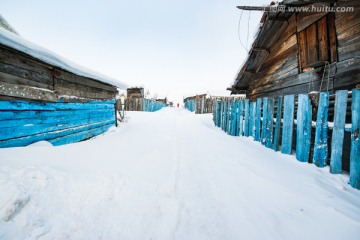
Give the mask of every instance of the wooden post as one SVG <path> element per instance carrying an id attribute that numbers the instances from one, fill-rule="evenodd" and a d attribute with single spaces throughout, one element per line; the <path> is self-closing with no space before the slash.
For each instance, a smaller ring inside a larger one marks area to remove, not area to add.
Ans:
<path id="1" fill-rule="evenodd" d="M 255 141 L 260 141 L 261 131 L 261 113 L 262 99 L 260 98 L 257 99 L 256 107 L 255 130 L 255 138 L 254 136 Z"/>
<path id="2" fill-rule="evenodd" d="M 355 188 L 360 189 L 360 142 L 359 138 L 360 130 L 360 90 L 353 89 L 352 94 L 352 104 L 351 108 L 352 114 L 352 124 L 351 143 L 350 166 L 350 185 Z"/>
<path id="3" fill-rule="evenodd" d="M 264 145 L 265 145 L 266 141 L 267 131 L 267 124 L 268 108 L 268 98 L 266 97 L 267 98 L 263 98 L 263 112 L 262 117 L 263 115 L 262 121 L 262 125 L 261 140 L 261 144 Z"/>
<path id="4" fill-rule="evenodd" d="M 340 90 L 336 92 L 335 104 L 334 115 L 334 124 L 332 136 L 331 156 L 330 163 L 330 172 L 334 174 L 338 174 L 342 172 L 342 157 L 343 145 L 345 125 L 346 113 L 347 102 L 348 92 L 347 90 Z"/>
<path id="5" fill-rule="evenodd" d="M 294 95 L 288 95 L 284 97 L 284 111 L 282 135 L 281 152 L 285 154 L 291 154 L 292 150 L 292 139 L 293 135 L 294 115 Z"/>
<path id="6" fill-rule="evenodd" d="M 244 126 L 244 122 L 243 118 L 244 114 L 244 102 L 245 101 L 241 100 L 239 102 L 239 136 L 243 136 Z"/>
<path id="7" fill-rule="evenodd" d="M 299 94 L 298 97 L 297 121 L 297 127 L 296 150 L 296 159 L 302 162 L 308 162 L 309 158 L 310 149 L 311 129 L 311 120 L 312 110 L 310 106 L 310 102 L 307 94 Z"/>
<path id="8" fill-rule="evenodd" d="M 276 116 L 276 123 L 275 127 L 274 140 L 273 149 L 274 151 L 278 151 L 279 149 L 280 130 L 281 128 L 281 121 L 282 115 L 281 117 L 282 111 L 282 97 L 278 97 L 277 111 Z"/>
<path id="9" fill-rule="evenodd" d="M 274 104 L 274 100 L 273 98 L 269 98 L 268 101 L 268 107 L 267 116 L 266 136 L 265 146 L 268 148 L 271 148 L 273 145 L 273 122 Z"/>
<path id="10" fill-rule="evenodd" d="M 250 115 L 249 108 L 249 99 L 246 99 L 245 102 L 245 121 L 244 136 L 248 137 L 249 135 L 249 119 L 250 121 L 249 116 Z"/>
<path id="11" fill-rule="evenodd" d="M 328 118 L 329 96 L 329 92 L 321 92 L 320 95 L 319 103 L 318 108 L 316 125 L 315 140 L 314 151 L 313 162 L 316 166 L 320 167 L 324 167 L 326 164 L 328 153 L 327 139 L 328 137 L 327 133 L 328 125 Z"/>

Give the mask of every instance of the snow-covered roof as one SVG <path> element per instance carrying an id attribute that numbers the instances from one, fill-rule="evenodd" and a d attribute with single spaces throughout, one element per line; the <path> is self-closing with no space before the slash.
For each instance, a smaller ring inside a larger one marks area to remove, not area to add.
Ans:
<path id="1" fill-rule="evenodd" d="M 41 61 L 51 65 L 62 69 L 75 74 L 81 76 L 97 80 L 106 83 L 110 84 L 117 87 L 121 89 L 125 89 L 128 85 L 116 79 L 102 75 L 102 74 L 86 68 L 70 61 L 47 49 L 28 41 L 21 37 L 17 35 L 2 28 L 0 28 L 0 44 L 4 45 L 31 56 Z"/>

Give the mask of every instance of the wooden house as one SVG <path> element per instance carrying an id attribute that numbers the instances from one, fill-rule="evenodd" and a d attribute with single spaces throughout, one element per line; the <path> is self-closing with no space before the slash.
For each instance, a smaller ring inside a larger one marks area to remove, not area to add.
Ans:
<path id="1" fill-rule="evenodd" d="M 261 21 L 259 31 L 246 60 L 233 84 L 229 89 L 233 94 L 244 93 L 252 100 L 259 97 L 271 97 L 292 94 L 327 91 L 331 93 L 340 89 L 351 89 L 359 86 L 360 80 L 360 2 L 356 0 L 331 0 L 327 1 L 315 0 L 286 0 L 274 6 L 264 13 Z"/>
<path id="2" fill-rule="evenodd" d="M 351 107 L 352 89 L 360 87 L 360 0 L 285 0 L 277 4 L 263 8 L 264 12 L 257 35 L 253 43 L 246 61 L 242 66 L 232 86 L 228 89 L 234 94 L 245 93 L 251 103 L 264 98 L 275 99 L 275 107 L 278 103 L 277 97 L 295 94 L 295 111 L 299 106 L 297 94 L 309 94 L 310 104 L 312 108 L 312 121 L 316 122 L 319 92 L 330 92 L 328 122 L 334 122 L 335 91 L 342 90 L 348 90 L 348 100 L 345 99 L 346 123 L 351 124 Z M 350 130 L 346 130 L 343 147 L 342 164 L 343 170 L 349 171 L 350 145 Z M 315 130 L 311 132 L 310 162 L 312 160 Z M 260 10 L 255 7 L 238 7 L 245 10 Z M 331 146 L 331 137 L 326 143 Z M 334 133 L 329 129 L 330 136 Z M 295 137 L 293 145 L 295 147 Z"/>
<path id="3" fill-rule="evenodd" d="M 81 67 L 39 46 L 27 41 L 14 33 L 0 26 L 0 147 L 8 147 L 25 146 L 38 141 L 45 140 L 55 145 L 59 145 L 81 141 L 92 137 L 107 131 L 110 127 L 115 125 L 115 113 L 114 109 L 115 97 L 119 88 L 125 89 L 125 84 L 92 71 Z"/>

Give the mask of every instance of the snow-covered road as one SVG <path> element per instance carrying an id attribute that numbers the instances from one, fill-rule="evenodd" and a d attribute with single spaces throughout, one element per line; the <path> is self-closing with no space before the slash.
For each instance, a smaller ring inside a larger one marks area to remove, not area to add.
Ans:
<path id="1" fill-rule="evenodd" d="M 264 147 L 250 138 L 230 137 L 212 124 L 211 115 L 196 115 L 183 109 L 164 109 L 155 113 L 135 112 L 128 113 L 127 122 L 94 140 L 54 148 L 44 143 L 21 148 L 0 149 L 0 239 L 170 239 L 198 240 L 208 239 L 360 239 L 360 191 L 352 188 L 347 183 L 348 177 L 343 175 L 331 175 L 327 168 L 321 169 L 309 164 L 297 162 L 294 157 L 280 154 Z"/>

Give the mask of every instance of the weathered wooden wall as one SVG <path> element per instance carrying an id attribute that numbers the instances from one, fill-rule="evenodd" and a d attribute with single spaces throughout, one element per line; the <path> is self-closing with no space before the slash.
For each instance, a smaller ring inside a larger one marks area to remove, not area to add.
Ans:
<path id="1" fill-rule="evenodd" d="M 267 32 L 263 30 L 262 37 L 255 42 L 252 54 L 245 65 L 246 71 L 242 71 L 240 87 L 248 82 L 247 95 L 250 99 L 261 97 L 283 96 L 287 94 L 291 94 L 308 93 L 314 91 L 330 91 L 332 94 L 335 90 L 342 89 L 351 89 L 360 83 L 360 19 L 360 5 L 359 1 L 351 0 L 353 1 L 342 1 L 336 6 L 341 7 L 351 6 L 354 7 L 354 12 L 318 13 L 300 13 L 294 14 L 286 21 L 279 19 L 278 22 L 284 22 L 281 26 L 283 29 L 282 34 L 277 41 L 267 47 L 257 48 L 256 45 L 267 46 L 260 40 L 268 41 L 272 40 L 271 35 L 277 30 L 272 27 L 276 23 L 276 19 L 266 21 L 264 25 L 272 25 L 267 28 L 273 30 Z M 311 36 L 316 36 L 319 41 L 315 42 L 311 41 L 312 38 L 306 38 L 306 35 Z M 306 59 L 314 63 L 310 66 L 306 66 Z"/>
<path id="2" fill-rule="evenodd" d="M 83 99 L 84 101 L 97 99 L 99 100 L 114 99 L 118 90 L 112 85 L 88 78 L 82 77 L 54 67 L 25 55 L 16 51 L 0 45 L 0 99 L 3 100 L 23 99 L 30 100 L 56 102 L 60 100 L 69 102 Z"/>
<path id="3" fill-rule="evenodd" d="M 141 98 L 133 98 L 131 99 L 125 99 L 125 110 L 128 111 L 143 111 L 143 99 Z"/>
<path id="4" fill-rule="evenodd" d="M 338 61 L 337 68 L 335 76 L 334 85 L 334 89 L 350 89 L 360 83 L 360 15 L 360 2 L 355 0 L 351 1 L 345 2 L 339 6 L 348 6 L 355 7 L 355 11 L 352 13 L 336 13 L 335 23 L 336 27 L 336 32 L 338 48 Z"/>
<path id="5" fill-rule="evenodd" d="M 55 145 L 59 145 L 83 140 L 102 133 L 115 124 L 115 113 L 114 106 L 117 89 L 112 85 L 93 79 L 83 77 L 54 67 L 10 48 L 0 45 L 0 147 L 24 146 L 40 140 L 46 140 Z"/>

